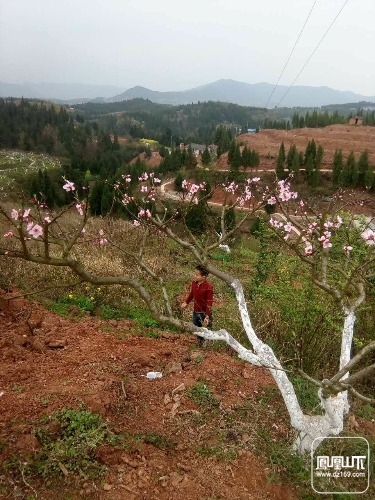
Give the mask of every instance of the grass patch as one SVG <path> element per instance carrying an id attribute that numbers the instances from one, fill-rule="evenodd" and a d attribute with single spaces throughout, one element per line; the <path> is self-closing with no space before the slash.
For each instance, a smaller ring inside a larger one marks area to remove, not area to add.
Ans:
<path id="1" fill-rule="evenodd" d="M 226 461 L 235 460 L 237 457 L 237 451 L 231 448 L 227 448 L 220 444 L 216 445 L 208 445 L 204 444 L 196 446 L 196 453 L 206 458 L 213 456 L 216 456 L 219 460 Z"/>
<path id="2" fill-rule="evenodd" d="M 126 317 L 133 320 L 140 326 L 144 327 L 155 328 L 161 326 L 152 316 L 151 312 L 145 309 L 139 308 L 129 308 L 124 311 Z"/>
<path id="3" fill-rule="evenodd" d="M 124 311 L 120 309 L 106 305 L 101 305 L 100 308 L 100 314 L 99 312 L 100 317 L 106 320 L 118 320 L 122 319 L 126 317 L 126 315 Z"/>
<path id="4" fill-rule="evenodd" d="M 77 410 L 64 408 L 54 413 L 48 418 L 42 420 L 40 426 L 35 429 L 35 435 L 40 445 L 40 450 L 27 458 L 23 472 L 28 477 L 39 475 L 46 479 L 62 475 L 77 474 L 92 478 L 100 477 L 104 472 L 104 466 L 95 459 L 96 448 L 105 441 L 109 432 L 107 426 L 100 416 L 84 409 Z M 7 472 L 14 472 L 19 471 L 20 458 L 15 456 L 3 463 L 3 469 Z"/>
<path id="5" fill-rule="evenodd" d="M 218 402 L 210 389 L 204 381 L 199 381 L 188 389 L 186 392 L 187 396 L 195 403 L 199 405 L 208 409 L 214 407 L 218 406 Z"/>
<path id="6" fill-rule="evenodd" d="M 170 450 L 175 448 L 177 444 L 177 442 L 170 438 L 166 436 L 161 435 L 157 433 L 147 433 L 149 434 L 142 435 L 141 438 L 144 443 L 150 444 L 159 449 L 164 450 Z"/>
<path id="7" fill-rule="evenodd" d="M 297 375 L 293 375 L 289 378 L 293 384 L 298 400 L 304 412 L 309 414 L 318 415 L 322 415 L 322 409 L 320 405 L 320 401 L 317 392 L 317 387 L 303 378 Z"/>
<path id="8" fill-rule="evenodd" d="M 95 310 L 96 304 L 95 297 L 91 296 L 89 297 L 70 293 L 60 297 L 59 299 L 50 306 L 51 310 L 58 314 L 62 316 L 67 317 L 74 313 L 80 312 L 83 314 L 88 312 L 91 313 Z"/>

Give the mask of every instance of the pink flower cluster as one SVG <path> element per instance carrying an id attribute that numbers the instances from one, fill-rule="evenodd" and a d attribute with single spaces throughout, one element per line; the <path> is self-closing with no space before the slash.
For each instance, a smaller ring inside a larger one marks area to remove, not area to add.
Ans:
<path id="1" fill-rule="evenodd" d="M 150 218 L 151 217 L 151 213 L 150 210 L 146 209 L 145 211 L 145 209 L 141 209 L 138 214 L 138 217 Z"/>
<path id="2" fill-rule="evenodd" d="M 292 199 L 296 199 L 298 197 L 298 193 L 290 190 L 290 185 L 289 183 L 282 180 L 280 181 L 278 181 L 278 195 L 280 200 L 284 202 L 288 201 Z"/>
<path id="3" fill-rule="evenodd" d="M 63 189 L 67 191 L 67 192 L 72 191 L 76 190 L 75 189 L 74 183 L 66 180 L 66 182 L 63 187 Z"/>
<path id="4" fill-rule="evenodd" d="M 183 180 L 181 186 L 184 191 L 188 191 L 187 195 L 191 198 L 195 198 L 193 197 L 200 191 L 205 191 L 206 189 L 206 184 L 207 183 L 203 182 L 199 184 L 190 183 L 186 180 Z"/>
<path id="5" fill-rule="evenodd" d="M 366 229 L 361 235 L 362 239 L 363 238 L 367 245 L 375 245 L 375 232 L 371 229 Z"/>
<path id="6" fill-rule="evenodd" d="M 105 231 L 102 229 L 100 229 L 99 232 L 99 244 L 102 246 L 108 243 L 108 241 L 105 237 Z"/>

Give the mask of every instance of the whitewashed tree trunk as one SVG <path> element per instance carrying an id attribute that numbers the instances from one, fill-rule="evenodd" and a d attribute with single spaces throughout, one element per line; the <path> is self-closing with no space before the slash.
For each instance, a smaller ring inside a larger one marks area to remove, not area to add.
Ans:
<path id="1" fill-rule="evenodd" d="M 292 427 L 299 432 L 293 447 L 296 452 L 300 454 L 310 452 L 314 441 L 314 449 L 323 441 L 316 438 L 339 434 L 343 431 L 344 418 L 349 410 L 347 391 L 341 392 L 331 397 L 323 397 L 322 389 L 317 390 L 324 414 L 320 416 L 305 415 L 300 406 L 293 386 L 281 364 L 271 348 L 259 339 L 252 325 L 241 283 L 237 280 L 232 280 L 231 285 L 235 292 L 242 323 L 248 338 L 253 348 L 252 351 L 245 348 L 240 344 L 227 332 L 223 330 L 212 332 L 206 329 L 198 334 L 208 339 L 216 339 L 225 341 L 238 352 L 240 358 L 252 364 L 268 369 L 277 384 L 289 414 Z M 345 319 L 342 334 L 342 340 L 340 360 L 340 370 L 350 361 L 355 319 L 355 314 L 353 309 L 344 308 Z M 216 274 L 214 269 L 210 269 L 212 273 Z M 347 379 L 348 373 L 342 377 Z"/>

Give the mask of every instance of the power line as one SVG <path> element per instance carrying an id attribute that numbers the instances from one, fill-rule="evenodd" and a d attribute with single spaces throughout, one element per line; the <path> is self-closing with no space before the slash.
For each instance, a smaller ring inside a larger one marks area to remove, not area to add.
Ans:
<path id="1" fill-rule="evenodd" d="M 266 108 L 273 95 L 275 90 L 279 83 L 290 60 L 292 56 L 300 38 L 309 19 L 317 1 L 318 0 L 315 0 L 306 19 L 298 36 L 284 66 L 272 91 L 265 105 Z"/>
<path id="2" fill-rule="evenodd" d="M 346 5 L 349 1 L 350 0 L 346 0 L 333 20 L 324 34 L 311 54 L 305 63 L 300 71 L 295 78 L 292 83 L 286 91 L 279 102 L 276 106 L 276 108 L 279 107 L 282 102 L 293 86 L 307 65 L 321 44 L 328 33 L 339 16 Z"/>

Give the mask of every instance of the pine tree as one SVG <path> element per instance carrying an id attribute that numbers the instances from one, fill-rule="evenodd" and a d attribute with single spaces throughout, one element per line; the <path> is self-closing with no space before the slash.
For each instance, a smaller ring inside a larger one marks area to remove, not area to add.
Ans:
<path id="1" fill-rule="evenodd" d="M 182 173 L 179 171 L 176 176 L 174 182 L 174 188 L 177 192 L 181 192 L 183 191 L 182 187 L 182 183 L 184 179 Z"/>
<path id="2" fill-rule="evenodd" d="M 185 217 L 185 223 L 188 228 L 192 233 L 197 234 L 202 234 L 206 230 L 207 226 L 207 204 L 205 200 L 201 199 L 197 203 L 190 206 L 188 211 Z"/>
<path id="3" fill-rule="evenodd" d="M 306 181 L 310 186 L 312 181 L 314 169 L 314 161 L 311 152 L 306 162 L 305 170 L 306 176 Z"/>
<path id="4" fill-rule="evenodd" d="M 315 159 L 317 151 L 316 144 L 314 139 L 312 139 L 311 142 L 311 152 L 313 156 L 315 162 Z"/>
<path id="5" fill-rule="evenodd" d="M 101 215 L 105 216 L 106 215 L 110 212 L 112 207 L 113 201 L 113 192 L 109 184 L 105 183 L 102 191 L 101 204 Z"/>
<path id="6" fill-rule="evenodd" d="M 361 154 L 359 158 L 358 165 L 358 169 L 359 173 L 358 182 L 359 185 L 365 187 L 366 185 L 365 181 L 367 170 L 368 172 L 369 166 L 369 158 L 368 151 L 366 150 L 361 153 Z"/>
<path id="7" fill-rule="evenodd" d="M 89 198 L 89 204 L 90 214 L 96 216 L 102 215 L 101 210 L 101 203 L 103 191 L 104 186 L 102 182 L 95 182 L 91 190 Z"/>
<path id="8" fill-rule="evenodd" d="M 276 170 L 275 168 L 277 178 L 279 179 L 283 179 L 285 175 L 284 167 L 285 161 L 285 149 L 283 141 L 279 149 L 279 152 L 276 164 Z"/>
<path id="9" fill-rule="evenodd" d="M 292 143 L 288 152 L 287 159 L 288 170 L 291 171 L 294 157 L 297 153 L 297 149 L 295 145 L 293 144 Z"/>
<path id="10" fill-rule="evenodd" d="M 242 164 L 245 170 L 252 165 L 252 152 L 245 144 L 245 146 L 242 152 Z"/>
<path id="11" fill-rule="evenodd" d="M 211 156 L 209 151 L 207 147 L 206 147 L 202 154 L 202 164 L 206 166 L 210 164 L 211 160 Z"/>
<path id="12" fill-rule="evenodd" d="M 320 145 L 319 145 L 316 151 L 315 162 L 315 168 L 319 170 L 321 169 L 322 162 L 324 153 L 323 147 Z"/>
<path id="13" fill-rule="evenodd" d="M 365 176 L 364 183 L 367 190 L 371 190 L 374 186 L 374 171 L 372 166 L 369 166 L 365 174 Z"/>
<path id="14" fill-rule="evenodd" d="M 333 186 L 337 187 L 339 184 L 342 176 L 343 164 L 343 158 L 342 151 L 340 150 L 336 150 L 334 156 L 332 174 L 332 180 Z"/>
<path id="15" fill-rule="evenodd" d="M 299 155 L 296 149 L 293 159 L 291 169 L 294 175 L 295 180 L 296 180 L 298 183 L 300 170 Z"/>
<path id="16" fill-rule="evenodd" d="M 358 181 L 358 167 L 355 160 L 354 152 L 352 151 L 351 151 L 347 159 L 346 166 L 347 176 L 345 185 L 348 186 L 356 186 L 356 185 Z"/>

